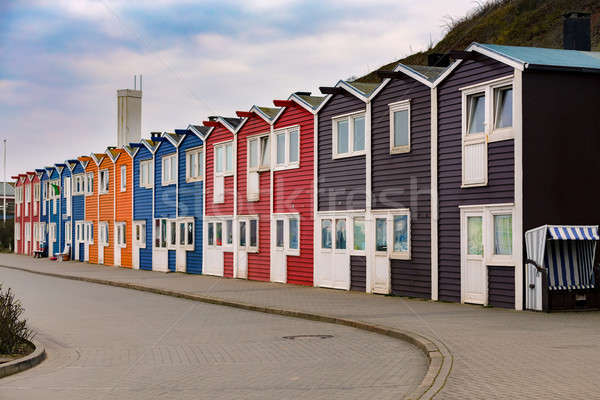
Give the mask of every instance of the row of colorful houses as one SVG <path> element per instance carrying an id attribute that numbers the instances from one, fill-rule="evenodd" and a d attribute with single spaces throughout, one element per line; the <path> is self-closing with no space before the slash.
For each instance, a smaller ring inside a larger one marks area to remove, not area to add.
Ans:
<path id="1" fill-rule="evenodd" d="M 69 245 L 74 259 L 94 263 L 160 271 L 173 271 L 352 290 L 523 309 L 529 288 L 524 283 L 524 231 L 546 224 L 588 224 L 597 220 L 595 188 L 587 173 L 600 170 L 600 121 L 594 113 L 600 102 L 600 54 L 595 52 L 473 44 L 464 51 L 451 53 L 452 62 L 444 66 L 397 65 L 394 71 L 380 73 L 380 83 L 340 81 L 334 86 L 320 88 L 322 96 L 299 91 L 266 107 L 256 105 L 231 117 L 211 116 L 204 123 L 166 133 L 153 133 L 148 139 L 73 159 L 15 177 L 17 190 L 16 253 L 30 254 L 45 240 L 52 256 Z"/>

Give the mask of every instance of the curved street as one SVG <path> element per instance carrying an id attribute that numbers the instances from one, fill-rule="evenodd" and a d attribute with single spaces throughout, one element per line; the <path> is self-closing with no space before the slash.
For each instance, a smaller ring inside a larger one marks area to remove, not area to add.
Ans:
<path id="1" fill-rule="evenodd" d="M 399 340 L 346 327 L 235 309 L 125 289 L 36 275 L 0 268 L 0 283 L 13 288 L 26 309 L 26 314 L 40 341 L 46 345 L 47 359 L 35 368 L 0 380 L 0 398 L 4 400 L 45 399 L 198 399 L 202 398 L 219 399 L 347 399 L 356 398 L 399 399 L 418 385 L 425 373 L 426 361 L 420 350 Z M 318 335 L 291 338 L 297 335 Z"/>

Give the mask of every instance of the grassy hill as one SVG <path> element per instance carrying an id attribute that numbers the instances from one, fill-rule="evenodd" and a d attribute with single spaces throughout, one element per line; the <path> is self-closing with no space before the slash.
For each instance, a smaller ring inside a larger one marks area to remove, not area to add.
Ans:
<path id="1" fill-rule="evenodd" d="M 562 31 L 563 27 L 562 14 L 572 11 L 582 11 L 592 13 L 592 50 L 600 51 L 600 0 L 493 0 L 479 3 L 474 10 L 464 17 L 459 19 L 449 19 L 447 33 L 444 38 L 429 50 L 413 54 L 405 58 L 380 67 L 378 70 L 392 70 L 398 62 L 408 64 L 427 65 L 427 53 L 446 53 L 451 50 L 463 50 L 472 42 L 556 48 L 562 48 Z M 374 71 L 356 80 L 363 82 L 379 82 L 378 78 Z"/>

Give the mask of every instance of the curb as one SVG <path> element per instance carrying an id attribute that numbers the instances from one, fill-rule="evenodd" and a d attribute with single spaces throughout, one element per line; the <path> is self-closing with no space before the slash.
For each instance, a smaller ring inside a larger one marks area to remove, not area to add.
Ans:
<path id="1" fill-rule="evenodd" d="M 278 315 L 346 326 L 387 336 L 408 342 L 421 350 L 428 359 L 428 367 L 422 382 L 410 393 L 406 395 L 405 400 L 424 400 L 434 398 L 444 386 L 452 368 L 453 358 L 448 349 L 441 350 L 436 343 L 426 337 L 412 332 L 394 329 L 378 325 L 360 321 L 307 312 L 251 304 L 207 296 L 185 293 L 136 284 L 101 279 L 39 271 L 18 267 L 0 265 L 3 268 L 21 271 L 40 275 L 123 288 L 180 298 L 211 304 L 236 308 L 245 310 Z"/>
<path id="2" fill-rule="evenodd" d="M 26 356 L 12 361 L 4 364 L 0 364 L 0 378 L 15 374 L 22 371 L 29 369 L 37 365 L 43 361 L 46 356 L 45 349 L 43 345 L 37 341 L 32 341 L 30 342 L 36 349 L 30 354 Z"/>

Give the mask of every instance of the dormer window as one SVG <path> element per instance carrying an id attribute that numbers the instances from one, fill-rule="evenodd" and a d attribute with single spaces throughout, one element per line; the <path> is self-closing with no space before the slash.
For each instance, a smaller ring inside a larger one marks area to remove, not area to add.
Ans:
<path id="1" fill-rule="evenodd" d="M 390 154 L 406 153 L 410 151 L 410 100 L 406 100 L 395 103 L 389 104 L 390 114 Z"/>
<path id="2" fill-rule="evenodd" d="M 215 154 L 215 175 L 229 175 L 233 174 L 233 145 L 231 141 L 226 143 L 218 144 L 214 146 Z"/>
<path id="3" fill-rule="evenodd" d="M 333 148 L 333 158 L 338 158 L 356 156 L 365 154 L 365 112 L 360 112 L 347 115 L 339 116 L 332 118 Z"/>
<path id="4" fill-rule="evenodd" d="M 498 129 L 511 128 L 513 117 L 512 113 L 513 109 L 513 91 L 512 86 L 507 86 L 494 89 L 494 129 Z"/>
<path id="5" fill-rule="evenodd" d="M 268 170 L 270 166 L 270 156 L 269 135 L 263 135 L 261 136 L 253 137 L 248 139 L 248 171 L 257 171 Z"/>
<path id="6" fill-rule="evenodd" d="M 485 129 L 485 93 L 484 92 L 480 93 L 474 94 L 468 96 L 467 99 L 468 114 L 467 123 L 468 124 L 467 133 L 470 134 L 484 133 Z"/>

